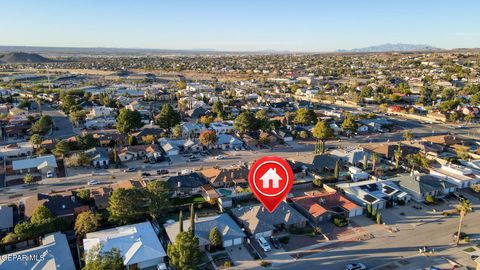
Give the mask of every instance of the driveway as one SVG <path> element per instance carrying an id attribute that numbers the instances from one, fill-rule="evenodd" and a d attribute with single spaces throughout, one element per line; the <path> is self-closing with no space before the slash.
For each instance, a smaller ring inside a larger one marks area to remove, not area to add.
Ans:
<path id="1" fill-rule="evenodd" d="M 76 135 L 74 131 L 73 126 L 69 119 L 64 113 L 59 110 L 56 110 L 52 108 L 47 104 L 43 104 L 45 105 L 42 105 L 42 113 L 51 117 L 53 121 L 54 125 L 54 129 L 52 134 L 51 135 L 52 138 L 67 138 Z"/>
<path id="2" fill-rule="evenodd" d="M 235 268 L 248 269 L 249 269 L 253 266 L 258 266 L 258 262 L 255 262 L 245 246 L 243 245 L 240 245 L 232 247 L 226 248 L 226 250 L 231 260 L 233 261 Z"/>

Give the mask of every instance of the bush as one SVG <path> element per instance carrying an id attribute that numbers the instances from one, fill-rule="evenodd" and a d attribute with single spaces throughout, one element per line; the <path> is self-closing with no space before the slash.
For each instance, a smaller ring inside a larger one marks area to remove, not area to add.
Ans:
<path id="1" fill-rule="evenodd" d="M 283 236 L 285 237 L 282 237 L 278 239 L 280 243 L 281 242 L 283 244 L 288 244 L 289 242 L 289 237 L 287 236 Z"/>
<path id="2" fill-rule="evenodd" d="M 234 264 L 230 261 L 225 261 L 223 266 L 226 267 L 232 267 L 233 265 Z"/>
<path id="3" fill-rule="evenodd" d="M 263 261 L 260 262 L 260 266 L 264 267 L 265 268 L 270 267 L 271 266 L 271 262 L 261 260 Z"/>
<path id="4" fill-rule="evenodd" d="M 435 198 L 431 195 L 427 195 L 425 198 L 425 203 L 428 204 L 434 204 L 435 202 Z"/>
<path id="5" fill-rule="evenodd" d="M 471 189 L 475 192 L 480 193 L 480 184 L 475 185 L 471 186 Z"/>
<path id="6" fill-rule="evenodd" d="M 348 221 L 343 217 L 339 216 L 337 216 L 333 218 L 333 223 L 338 227 L 346 227 L 348 225 Z"/>
<path id="7" fill-rule="evenodd" d="M 403 206 L 407 203 L 403 200 L 399 200 L 398 202 L 397 200 L 397 204 L 401 206 Z"/>

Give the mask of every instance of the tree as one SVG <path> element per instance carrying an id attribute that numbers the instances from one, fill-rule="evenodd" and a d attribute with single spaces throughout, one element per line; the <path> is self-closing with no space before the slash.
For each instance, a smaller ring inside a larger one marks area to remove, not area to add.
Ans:
<path id="1" fill-rule="evenodd" d="M 83 134 L 77 137 L 79 143 L 81 148 L 84 149 L 89 149 L 100 145 L 99 139 L 95 138 L 93 134 L 89 133 L 83 133 Z"/>
<path id="2" fill-rule="evenodd" d="M 147 135 L 142 137 L 142 141 L 147 144 L 151 144 L 154 143 L 156 138 L 154 137 L 156 136 L 149 134 L 151 135 Z"/>
<path id="3" fill-rule="evenodd" d="M 195 235 L 195 217 L 194 206 L 193 202 L 190 206 L 190 230 L 192 233 L 192 235 Z"/>
<path id="4" fill-rule="evenodd" d="M 337 160 L 335 164 L 334 175 L 335 179 L 337 179 L 338 180 L 340 176 L 340 171 L 341 169 L 340 164 L 340 160 Z"/>
<path id="5" fill-rule="evenodd" d="M 183 219 L 183 214 L 182 210 L 180 210 L 179 215 L 179 232 L 184 232 Z"/>
<path id="6" fill-rule="evenodd" d="M 304 126 L 305 125 L 309 125 L 316 124 L 317 122 L 317 117 L 314 111 L 309 109 L 301 108 L 296 112 L 294 120 L 294 123 Z"/>
<path id="7" fill-rule="evenodd" d="M 74 229 L 75 229 L 77 235 L 83 236 L 87 234 L 88 233 L 93 232 L 97 230 L 100 224 L 100 215 L 96 214 L 91 211 L 86 211 L 81 213 L 76 217 Z"/>
<path id="8" fill-rule="evenodd" d="M 460 221 L 459 219 L 459 224 L 457 232 L 457 236 L 455 241 L 455 245 L 458 245 L 459 242 L 461 237 L 461 231 L 463 226 L 464 218 L 468 213 L 472 211 L 472 208 L 471 203 L 469 200 L 465 199 L 462 198 L 456 208 L 459 213 Z"/>
<path id="9" fill-rule="evenodd" d="M 403 152 L 402 147 L 400 142 L 397 149 L 394 153 L 395 163 L 396 168 L 398 169 L 399 167 L 400 162 L 403 155 Z"/>
<path id="10" fill-rule="evenodd" d="M 422 154 L 418 153 L 414 154 L 408 154 L 406 157 L 407 162 L 412 166 L 411 172 L 412 170 L 412 173 L 415 169 L 415 167 L 418 167 L 426 169 L 429 167 L 429 162 L 427 158 Z"/>
<path id="11" fill-rule="evenodd" d="M 264 130 L 264 131 L 271 130 L 271 122 L 270 118 L 269 118 L 266 110 L 264 109 L 257 111 L 256 116 L 257 121 L 258 123 L 259 129 Z"/>
<path id="12" fill-rule="evenodd" d="M 31 217 L 30 218 L 30 222 L 33 224 L 40 224 L 45 220 L 52 218 L 53 218 L 53 216 L 51 212 L 46 206 L 42 205 L 39 205 L 34 211 Z"/>
<path id="13" fill-rule="evenodd" d="M 69 157 L 64 158 L 64 162 L 66 167 L 86 167 L 90 165 L 91 165 L 92 158 L 85 153 L 83 152 L 78 152 L 80 153 L 75 153 L 73 154 Z"/>
<path id="14" fill-rule="evenodd" d="M 134 110 L 125 109 L 121 109 L 117 118 L 116 125 L 117 130 L 121 133 L 129 133 L 134 130 L 136 130 L 142 127 L 143 125 L 141 114 L 138 111 Z"/>
<path id="15" fill-rule="evenodd" d="M 78 110 L 80 111 L 75 111 L 70 113 L 69 116 L 70 121 L 76 126 L 78 126 L 84 122 L 86 118 L 86 112 L 82 110 Z"/>
<path id="16" fill-rule="evenodd" d="M 161 110 L 159 114 L 157 115 L 156 120 L 156 121 L 160 128 L 166 129 L 169 130 L 180 123 L 181 121 L 181 117 L 180 113 L 175 110 L 174 109 L 170 104 L 166 104 L 164 105 L 163 105 Z"/>
<path id="17" fill-rule="evenodd" d="M 63 156 L 71 151 L 70 145 L 68 141 L 64 140 L 60 140 L 55 146 L 55 147 L 52 152 L 57 155 Z"/>
<path id="18" fill-rule="evenodd" d="M 154 180 L 156 181 L 151 181 L 147 184 L 146 189 L 147 195 L 149 202 L 148 201 L 149 209 L 149 213 L 156 218 L 160 218 L 167 210 L 170 204 L 169 195 L 169 188 L 167 182 L 158 180 Z"/>
<path id="19" fill-rule="evenodd" d="M 363 169 L 366 170 L 368 169 L 368 156 L 367 154 L 363 154 L 363 158 L 362 163 L 363 165 Z"/>
<path id="20" fill-rule="evenodd" d="M 113 248 L 109 251 L 101 251 L 100 245 L 97 245 L 89 250 L 85 257 L 86 266 L 81 270 L 122 270 L 126 268 L 123 264 L 123 259 L 120 252 L 117 248 Z"/>
<path id="21" fill-rule="evenodd" d="M 167 252 L 168 256 L 170 259 L 170 263 L 174 268 L 184 270 L 195 270 L 197 265 L 201 259 L 201 253 L 199 247 L 199 242 L 198 238 L 193 235 L 191 231 L 181 232 L 177 235 L 174 243 L 168 245 Z"/>
<path id="22" fill-rule="evenodd" d="M 347 116 L 344 120 L 341 125 L 341 127 L 345 133 L 349 134 L 353 133 L 357 131 L 358 126 L 356 122 L 353 118 L 352 116 L 348 115 Z"/>
<path id="23" fill-rule="evenodd" d="M 381 213 L 377 213 L 376 216 L 376 222 L 377 224 L 381 224 L 382 222 L 381 217 Z"/>
<path id="24" fill-rule="evenodd" d="M 36 121 L 32 127 L 32 133 L 35 134 L 45 135 L 49 130 L 50 132 L 53 122 L 50 116 L 46 115 L 42 115 L 39 120 Z"/>
<path id="25" fill-rule="evenodd" d="M 246 111 L 239 114 L 234 121 L 234 129 L 242 133 L 253 131 L 253 130 L 257 129 L 257 124 L 256 119 L 253 113 L 249 111 Z"/>
<path id="26" fill-rule="evenodd" d="M 75 106 L 77 105 L 76 97 L 75 96 L 70 94 L 67 94 L 61 98 L 62 105 L 62 109 L 64 113 L 68 114 L 73 111 L 75 110 Z"/>
<path id="27" fill-rule="evenodd" d="M 106 209 L 110 212 L 109 221 L 110 221 L 119 225 L 127 224 L 131 222 L 136 221 L 142 217 L 145 213 L 145 203 L 143 195 L 140 190 L 135 188 L 131 189 L 127 189 L 119 188 L 121 189 L 114 190 L 110 198 L 109 203 L 109 207 Z"/>
<path id="28" fill-rule="evenodd" d="M 224 112 L 223 103 L 219 100 L 212 105 L 212 112 L 216 114 L 216 116 L 220 118 L 222 117 Z"/>
<path id="29" fill-rule="evenodd" d="M 24 175 L 24 176 L 23 180 L 25 184 L 30 184 L 34 182 L 34 179 L 32 174 L 28 174 Z"/>
<path id="30" fill-rule="evenodd" d="M 215 130 L 206 130 L 202 132 L 201 132 L 199 136 L 199 140 L 201 144 L 209 148 L 214 145 L 217 140 L 217 138 Z"/>
<path id="31" fill-rule="evenodd" d="M 325 149 L 325 141 L 330 138 L 334 137 L 334 132 L 332 128 L 330 127 L 326 121 L 319 121 L 315 126 L 312 132 L 313 137 L 314 137 L 318 140 L 316 148 L 316 153 L 324 153 Z"/>
<path id="32" fill-rule="evenodd" d="M 411 142 L 413 139 L 413 134 L 409 131 L 405 131 L 403 134 L 403 138 L 406 142 L 407 141 Z"/>
<path id="33" fill-rule="evenodd" d="M 435 202 L 435 197 L 429 194 L 429 196 L 428 194 L 425 198 L 425 203 L 430 204 L 436 203 Z"/>
<path id="34" fill-rule="evenodd" d="M 89 204 L 92 200 L 91 196 L 90 191 L 89 189 L 83 189 L 81 190 L 77 191 L 75 195 L 80 202 L 84 204 Z"/>
<path id="35" fill-rule="evenodd" d="M 138 143 L 137 137 L 132 135 L 133 136 L 129 136 L 128 139 L 128 144 L 131 146 L 137 145 Z"/>
<path id="36" fill-rule="evenodd" d="M 32 145 L 37 149 L 38 149 L 42 142 L 42 139 L 40 135 L 38 134 L 33 134 L 30 138 L 30 140 L 29 140 Z"/>
<path id="37" fill-rule="evenodd" d="M 217 247 L 222 247 L 223 242 L 221 233 L 219 231 L 217 227 L 214 227 L 210 230 L 209 235 L 209 240 L 212 246 Z"/>
<path id="38" fill-rule="evenodd" d="M 323 183 L 321 178 L 316 178 L 316 176 L 313 180 L 313 184 L 318 187 L 321 188 L 323 187 Z"/>
<path id="39" fill-rule="evenodd" d="M 378 154 L 374 152 L 373 152 L 371 156 L 372 167 L 372 171 L 375 172 L 376 170 L 376 165 L 378 161 Z"/>
<path id="40" fill-rule="evenodd" d="M 172 137 L 177 139 L 182 137 L 182 127 L 180 125 L 176 125 L 172 130 Z"/>

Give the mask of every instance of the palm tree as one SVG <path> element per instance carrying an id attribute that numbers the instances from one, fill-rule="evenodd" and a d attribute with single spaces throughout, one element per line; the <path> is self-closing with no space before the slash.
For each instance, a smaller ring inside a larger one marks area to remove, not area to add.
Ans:
<path id="1" fill-rule="evenodd" d="M 378 154 L 374 152 L 373 154 L 372 152 L 371 158 L 372 166 L 372 170 L 375 174 L 376 166 L 376 165 L 378 161 Z"/>
<path id="2" fill-rule="evenodd" d="M 401 146 L 401 142 L 400 144 L 399 142 L 398 147 L 394 154 L 396 164 L 395 162 L 395 164 L 397 169 L 399 168 L 399 166 L 403 153 Z"/>
<path id="3" fill-rule="evenodd" d="M 429 162 L 427 158 L 422 154 L 418 153 L 414 154 L 408 154 L 406 157 L 406 158 L 408 162 L 412 167 L 411 172 L 413 173 L 415 169 L 416 166 L 426 169 L 429 167 Z"/>
<path id="4" fill-rule="evenodd" d="M 455 245 L 458 245 L 460 240 L 461 230 L 463 225 L 464 219 L 468 212 L 472 211 L 471 203 L 469 200 L 465 199 L 462 198 L 456 208 L 459 213 L 460 218 L 459 223 L 457 234 L 455 242 Z"/>

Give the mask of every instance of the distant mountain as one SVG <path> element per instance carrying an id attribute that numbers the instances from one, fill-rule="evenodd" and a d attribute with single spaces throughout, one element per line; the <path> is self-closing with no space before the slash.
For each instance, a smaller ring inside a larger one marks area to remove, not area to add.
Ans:
<path id="1" fill-rule="evenodd" d="M 15 52 L 11 52 L 1 55 L 0 56 L 0 63 L 38 63 L 49 62 L 50 60 L 38 54 L 33 53 Z"/>
<path id="2" fill-rule="evenodd" d="M 394 51 L 398 52 L 421 51 L 434 51 L 443 50 L 429 45 L 419 44 L 404 44 L 400 43 L 394 44 L 386 43 L 388 44 L 385 44 L 373 46 L 362 48 L 357 48 L 349 50 L 339 50 L 336 52 L 394 52 Z"/>

